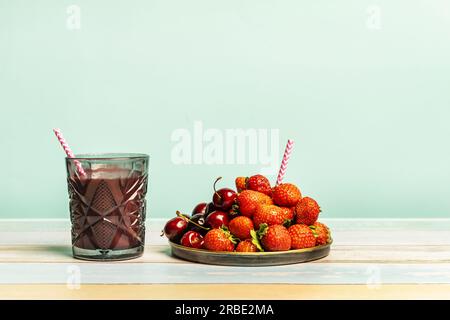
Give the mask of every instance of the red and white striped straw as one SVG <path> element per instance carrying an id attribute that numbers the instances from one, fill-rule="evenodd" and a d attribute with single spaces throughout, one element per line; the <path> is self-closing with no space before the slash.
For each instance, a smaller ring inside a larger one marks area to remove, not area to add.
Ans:
<path id="1" fill-rule="evenodd" d="M 75 157 L 73 153 L 63 136 L 60 129 L 55 128 L 53 130 L 57 138 L 60 143 L 66 154 L 69 158 L 73 158 Z M 77 160 L 74 160 L 77 170 L 82 176 L 86 176 L 86 173 L 82 167 L 81 163 Z"/>
<path id="2" fill-rule="evenodd" d="M 287 143 L 283 157 L 278 175 L 276 185 L 278 185 L 282 183 L 287 167 L 290 156 L 293 148 L 294 142 L 294 141 L 289 139 Z"/>

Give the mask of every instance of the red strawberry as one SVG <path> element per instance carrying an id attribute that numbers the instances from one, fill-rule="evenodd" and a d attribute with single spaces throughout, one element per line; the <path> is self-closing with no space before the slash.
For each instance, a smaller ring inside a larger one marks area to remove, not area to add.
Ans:
<path id="1" fill-rule="evenodd" d="M 237 198 L 237 202 L 239 206 L 239 210 L 242 215 L 246 216 L 251 218 L 259 205 L 262 204 L 273 204 L 272 199 L 265 194 L 256 191 L 250 190 L 245 190 L 239 194 Z"/>
<path id="2" fill-rule="evenodd" d="M 300 249 L 314 247 L 316 243 L 316 239 L 314 234 L 312 230 L 306 225 L 302 224 L 296 224 L 289 227 L 288 231 L 290 235 L 292 242 L 292 249 Z"/>
<path id="3" fill-rule="evenodd" d="M 234 239 L 226 228 L 221 228 L 217 229 L 213 229 L 208 232 L 204 238 L 204 242 L 203 246 L 208 250 L 215 251 L 234 251 L 235 240 Z"/>
<path id="4" fill-rule="evenodd" d="M 287 183 L 283 183 L 274 187 L 272 194 L 272 198 L 275 204 L 285 207 L 292 207 L 296 205 L 301 198 L 301 193 L 299 189 L 293 184 Z"/>
<path id="5" fill-rule="evenodd" d="M 260 192 L 270 196 L 272 192 L 269 180 L 265 177 L 262 175 L 257 174 L 259 175 L 254 175 L 247 179 L 246 184 L 246 189 L 247 189 Z"/>
<path id="6" fill-rule="evenodd" d="M 254 227 L 253 223 L 251 219 L 245 216 L 239 216 L 235 218 L 229 223 L 229 229 L 232 234 L 241 240 L 250 239 L 251 237 L 250 231 L 254 229 Z"/>
<path id="7" fill-rule="evenodd" d="M 315 222 L 314 224 L 309 227 L 313 230 L 313 233 L 315 233 L 316 239 L 316 245 L 323 245 L 327 244 L 330 240 L 330 232 L 328 227 L 324 224 L 319 222 Z"/>
<path id="8" fill-rule="evenodd" d="M 294 209 L 292 206 L 291 208 L 287 207 L 280 207 L 283 211 L 284 219 L 287 220 L 293 220 L 294 218 Z"/>
<path id="9" fill-rule="evenodd" d="M 275 205 L 259 205 L 256 210 L 253 217 L 253 221 L 256 228 L 259 228 L 261 224 L 265 223 L 269 226 L 274 225 L 282 225 L 285 221 L 285 213 L 283 209 Z"/>
<path id="10" fill-rule="evenodd" d="M 317 221 L 319 214 L 321 210 L 319 206 L 315 200 L 309 197 L 303 197 L 298 203 L 295 208 L 296 220 L 297 224 L 301 224 L 312 225 Z"/>
<path id="11" fill-rule="evenodd" d="M 252 240 L 248 239 L 244 241 L 242 241 L 238 244 L 236 248 L 236 252 L 256 252 L 258 251 L 256 245 L 252 243 Z"/>
<path id="12" fill-rule="evenodd" d="M 243 192 L 241 191 L 248 189 L 246 188 L 246 184 L 247 178 L 245 177 L 238 177 L 235 179 L 235 183 L 236 187 L 238 193 Z"/>
<path id="13" fill-rule="evenodd" d="M 262 234 L 261 242 L 263 247 L 268 251 L 283 251 L 291 249 L 291 238 L 288 231 L 284 226 L 280 225 L 275 225 L 267 227 L 266 225 L 263 225 L 260 231 L 261 236 Z"/>

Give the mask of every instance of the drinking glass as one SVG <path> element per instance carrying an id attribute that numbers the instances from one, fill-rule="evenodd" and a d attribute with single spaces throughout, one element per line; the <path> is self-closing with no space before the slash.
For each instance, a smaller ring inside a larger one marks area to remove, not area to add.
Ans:
<path id="1" fill-rule="evenodd" d="M 108 153 L 106 154 L 79 154 L 72 158 L 66 158 L 66 162 L 70 212 L 73 256 L 80 259 L 89 260 L 123 260 L 135 258 L 140 256 L 144 253 L 145 236 L 146 196 L 147 188 L 149 155 L 143 154 L 119 153 Z"/>

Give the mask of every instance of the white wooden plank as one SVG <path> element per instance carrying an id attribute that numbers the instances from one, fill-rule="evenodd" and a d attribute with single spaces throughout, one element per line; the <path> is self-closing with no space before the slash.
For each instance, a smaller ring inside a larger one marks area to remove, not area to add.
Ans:
<path id="1" fill-rule="evenodd" d="M 347 246 L 333 245 L 329 256 L 314 262 L 315 263 L 383 263 L 450 263 L 450 246 Z M 0 262 L 29 263 L 92 263 L 87 261 L 79 261 L 72 258 L 71 246 L 67 245 L 16 245 L 12 246 L 0 246 Z M 170 250 L 165 244 L 158 246 L 146 246 L 143 257 L 137 259 L 121 262 L 124 263 L 186 263 L 188 262 L 171 257 Z"/>
<path id="2" fill-rule="evenodd" d="M 0 263 L 0 284 L 64 284 L 79 279 L 81 284 L 160 284 L 205 283 L 262 283 L 297 284 L 365 284 L 369 286 L 375 286 L 383 284 L 450 284 L 450 264 L 417 264 L 413 265 L 397 264 L 301 264 L 284 266 L 255 268 L 212 266 L 193 264 L 165 264 L 119 263 L 109 264 L 95 263 L 83 264 L 79 263 L 69 264 L 61 264 L 57 263 L 43 264 L 30 263 L 26 264 L 8 263 Z"/>
<path id="3" fill-rule="evenodd" d="M 98 263 L 77 261 L 71 257 L 70 240 L 70 223 L 65 220 L 0 220 L 0 284 L 31 283 L 66 283 L 79 269 L 82 283 L 98 284 L 111 283 L 123 284 L 128 283 L 140 284 L 165 283 L 281 283 L 304 284 L 402 284 L 450 283 L 450 220 L 445 219 L 431 220 L 373 220 L 343 219 L 324 221 L 332 228 L 334 241 L 330 255 L 326 258 L 312 263 L 287 266 L 256 268 L 210 266 L 189 263 L 170 257 L 166 239 L 158 237 L 165 220 L 148 220 L 147 226 L 146 249 L 143 257 L 135 260 L 113 263 Z"/>
<path id="4" fill-rule="evenodd" d="M 70 245 L 15 245 L 13 246 L 0 246 L 0 262 L 7 263 L 56 263 L 91 263 L 93 262 L 74 259 L 72 256 L 72 251 Z M 186 262 L 171 256 L 170 249 L 166 244 L 161 246 L 146 246 L 142 257 L 136 259 L 119 262 L 120 263 L 186 263 Z"/>
<path id="5" fill-rule="evenodd" d="M 414 219 L 397 219 L 393 220 L 379 219 L 323 219 L 331 228 L 335 245 L 450 245 L 450 219 L 432 219 L 428 220 Z M 23 220 L 0 220 L 0 245 L 27 244 L 57 245 L 70 244 L 70 224 L 68 220 L 33 221 Z M 160 232 L 165 223 L 164 219 L 150 219 L 147 224 L 146 244 L 153 245 L 164 245 L 168 242 L 164 237 L 160 237 Z"/>

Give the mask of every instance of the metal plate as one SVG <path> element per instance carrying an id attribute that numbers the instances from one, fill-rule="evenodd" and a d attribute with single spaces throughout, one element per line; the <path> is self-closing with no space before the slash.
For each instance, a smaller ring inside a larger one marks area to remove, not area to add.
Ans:
<path id="1" fill-rule="evenodd" d="M 200 249 L 189 248 L 172 242 L 169 242 L 172 251 L 172 255 L 179 258 L 193 262 L 208 264 L 234 266 L 270 266 L 292 264 L 301 263 L 316 260 L 325 257 L 329 254 L 332 241 L 325 245 L 304 249 L 274 252 L 259 252 L 253 253 L 231 252 L 217 252 Z"/>

